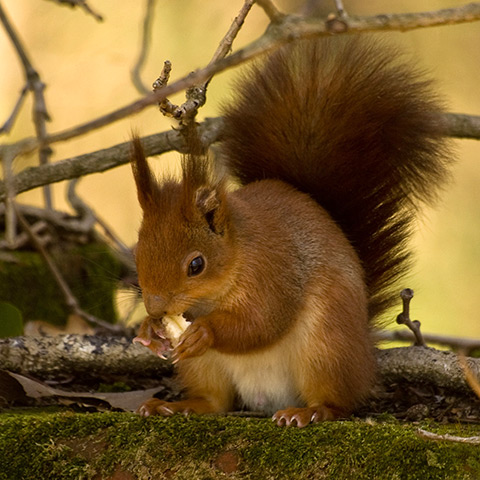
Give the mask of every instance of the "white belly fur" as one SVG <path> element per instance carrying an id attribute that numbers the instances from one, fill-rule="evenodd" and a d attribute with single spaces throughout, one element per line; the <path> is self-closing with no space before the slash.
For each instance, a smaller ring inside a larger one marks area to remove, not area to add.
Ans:
<path id="1" fill-rule="evenodd" d="M 318 334 L 319 328 L 319 314 L 324 308 L 319 296 L 312 296 L 311 299 L 300 313 L 301 321 L 297 321 L 290 332 L 281 340 L 267 349 L 246 354 L 227 354 L 211 349 L 202 358 L 207 369 L 209 364 L 217 366 L 221 371 L 221 376 L 227 382 L 231 383 L 243 405 L 250 410 L 272 414 L 279 410 L 291 407 L 302 407 L 307 405 L 300 395 L 299 383 L 304 372 L 301 367 L 305 348 L 313 335 Z"/>
<path id="2" fill-rule="evenodd" d="M 278 410 L 290 407 L 301 407 L 306 405 L 300 397 L 297 385 L 299 371 L 294 371 L 293 366 L 299 364 L 298 355 L 302 355 L 303 346 L 306 339 L 311 334 L 310 329 L 315 322 L 305 321 L 298 323 L 289 334 L 275 345 L 263 351 L 241 355 L 231 355 L 215 352 L 214 354 L 219 356 L 218 360 L 224 371 L 233 384 L 241 400 L 246 408 L 255 411 L 261 411 L 272 414 Z M 308 316 L 311 311 L 307 308 L 302 312 L 302 316 Z"/>
<path id="3" fill-rule="evenodd" d="M 233 383 L 238 394 L 245 407 L 253 411 L 261 411 L 272 414 L 278 410 L 291 406 L 301 406 L 296 387 L 293 373 L 289 368 L 289 361 L 279 347 L 274 347 L 266 352 L 244 355 L 232 355 L 220 354 L 223 367 Z"/>

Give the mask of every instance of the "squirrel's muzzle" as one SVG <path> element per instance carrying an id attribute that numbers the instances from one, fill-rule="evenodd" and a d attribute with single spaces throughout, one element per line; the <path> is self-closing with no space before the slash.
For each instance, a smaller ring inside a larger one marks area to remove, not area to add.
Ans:
<path id="1" fill-rule="evenodd" d="M 144 294 L 143 297 L 146 310 L 149 315 L 154 318 L 161 318 L 169 314 L 167 310 L 167 301 L 164 297 L 160 295 L 148 294 Z"/>

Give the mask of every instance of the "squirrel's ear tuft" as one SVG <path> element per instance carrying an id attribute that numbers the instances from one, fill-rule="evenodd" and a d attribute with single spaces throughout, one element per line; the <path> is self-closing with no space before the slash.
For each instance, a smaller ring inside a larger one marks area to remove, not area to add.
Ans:
<path id="1" fill-rule="evenodd" d="M 224 211 L 225 207 L 223 199 L 220 197 L 224 196 L 214 187 L 201 187 L 196 190 L 194 199 L 195 205 L 200 213 L 204 218 L 212 232 L 218 234 L 223 234 L 225 226 L 225 218 Z"/>
<path id="2" fill-rule="evenodd" d="M 152 203 L 154 192 L 157 187 L 156 181 L 148 165 L 140 139 L 137 135 L 134 135 L 132 139 L 131 150 L 131 163 L 135 181 L 136 183 L 138 200 L 143 210 L 145 210 Z"/>
<path id="3" fill-rule="evenodd" d="M 195 196 L 195 203 L 200 212 L 205 215 L 215 210 L 219 207 L 220 203 L 216 189 L 212 188 L 205 187 L 201 187 L 197 189 Z"/>

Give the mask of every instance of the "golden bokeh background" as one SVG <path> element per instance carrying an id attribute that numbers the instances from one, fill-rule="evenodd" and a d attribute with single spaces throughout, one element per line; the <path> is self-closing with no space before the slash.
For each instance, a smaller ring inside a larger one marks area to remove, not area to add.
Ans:
<path id="1" fill-rule="evenodd" d="M 3 0 L 2 4 L 23 41 L 32 62 L 46 84 L 46 101 L 52 120 L 47 126 L 49 133 L 57 132 L 103 115 L 140 97 L 130 81 L 130 73 L 139 52 L 145 1 L 89 0 L 91 7 L 105 17 L 101 23 L 83 11 L 44 0 Z M 458 159 L 452 184 L 446 189 L 439 206 L 422 214 L 415 242 L 417 261 L 404 285 L 413 288 L 416 294 L 411 314 L 422 321 L 424 331 L 465 336 L 480 336 L 480 141 L 455 140 L 455 149 Z M 241 6 L 243 0 L 158 0 L 155 10 L 150 53 L 141 77 L 148 87 L 160 73 L 164 60 L 169 59 L 173 65 L 172 80 L 206 64 Z M 480 115 L 480 22 L 379 34 L 403 46 L 418 64 L 430 71 L 447 100 L 451 112 Z M 129 246 L 135 242 L 140 216 L 129 166 L 122 166 L 104 173 L 85 176 L 78 189 L 79 193 Z M 154 106 L 139 114 L 78 138 L 54 145 L 53 162 L 127 141 L 132 128 L 145 135 L 170 129 L 173 123 L 161 116 Z M 0 28 L 0 124 L 7 118 L 24 83 L 23 72 L 8 38 Z M 348 13 L 364 15 L 424 11 L 460 6 L 464 3 L 452 0 L 344 1 Z M 229 83 L 236 72 L 228 71 L 215 77 L 209 88 L 207 105 L 200 111 L 200 118 L 218 115 L 218 104 L 229 96 Z M 264 32 L 268 22 L 262 9 L 254 7 L 234 45 L 235 50 Z M 1 137 L 0 141 L 10 143 L 34 134 L 31 118 L 31 97 L 28 98 L 12 132 Z M 54 186 L 54 206 L 59 209 L 69 209 L 64 198 L 66 184 L 62 182 Z M 41 189 L 20 195 L 21 202 L 41 204 Z M 174 153 L 160 157 L 155 163 L 158 173 L 169 162 L 175 162 L 179 156 Z M 16 171 L 35 164 L 38 159 L 34 155 L 15 160 Z M 293 2 L 283 1 L 275 2 L 282 10 L 293 11 Z M 170 98 L 177 103 L 183 102 L 183 93 Z"/>

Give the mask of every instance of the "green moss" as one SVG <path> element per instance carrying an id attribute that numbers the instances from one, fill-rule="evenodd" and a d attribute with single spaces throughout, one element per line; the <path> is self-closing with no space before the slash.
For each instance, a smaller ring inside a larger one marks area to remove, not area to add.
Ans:
<path id="1" fill-rule="evenodd" d="M 34 415 L 30 414 L 0 414 L 0 457 L 2 461 L 0 479 L 51 479 L 108 478 L 120 472 L 130 478 L 147 479 L 178 478 L 226 478 L 220 459 L 225 458 L 234 463 L 231 478 L 263 478 L 408 479 L 471 479 L 480 477 L 480 451 L 479 446 L 446 442 L 431 442 L 420 439 L 415 433 L 417 426 L 399 424 L 395 422 L 372 424 L 358 421 L 330 422 L 311 426 L 303 429 L 279 428 L 266 419 L 244 419 L 232 417 L 203 417 L 141 418 L 133 414 L 115 413 L 78 414 L 70 413 L 46 413 Z M 464 426 L 447 426 L 435 428 L 431 425 L 426 428 L 463 436 L 475 435 L 475 429 Z"/>
<path id="2" fill-rule="evenodd" d="M 82 308 L 89 313 L 110 322 L 114 322 L 116 318 L 114 303 L 114 292 L 117 287 L 120 270 L 120 265 L 105 245 L 99 244 L 81 245 L 64 245 L 51 253 L 53 258 Z M 43 320 L 56 325 L 64 325 L 70 312 L 65 302 L 64 297 L 41 256 L 35 252 L 22 251 L 12 253 L 16 262 L 0 262 L 0 300 L 9 302 L 17 307 L 22 313 L 24 320 Z"/>

